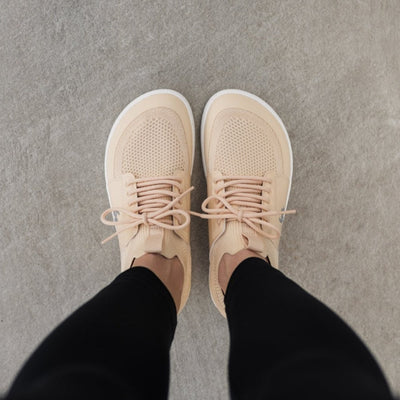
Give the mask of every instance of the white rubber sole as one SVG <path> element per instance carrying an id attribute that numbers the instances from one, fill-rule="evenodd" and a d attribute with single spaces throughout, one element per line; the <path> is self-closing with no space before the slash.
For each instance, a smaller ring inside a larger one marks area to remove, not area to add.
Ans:
<path id="1" fill-rule="evenodd" d="M 184 104 L 188 112 L 190 119 L 192 131 L 192 157 L 191 174 L 192 174 L 194 162 L 195 150 L 195 127 L 193 115 L 192 110 L 189 103 L 185 97 L 180 93 L 176 91 L 169 89 L 159 89 L 147 92 L 136 98 L 126 106 L 116 119 L 112 127 L 108 137 L 105 151 L 104 170 L 108 198 L 111 205 L 109 192 L 108 188 L 107 169 L 107 159 L 110 141 L 120 121 L 124 116 L 128 112 L 138 103 L 148 97 L 159 94 L 168 94 L 173 95 L 180 99 Z"/>

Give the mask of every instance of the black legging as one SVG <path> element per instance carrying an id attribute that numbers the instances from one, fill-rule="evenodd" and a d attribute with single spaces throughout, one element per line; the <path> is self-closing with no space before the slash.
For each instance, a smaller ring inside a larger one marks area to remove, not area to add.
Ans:
<path id="1" fill-rule="evenodd" d="M 229 380 L 232 399 L 353 399 L 392 399 L 389 388 L 379 367 L 368 350 L 352 330 L 333 312 L 268 263 L 258 258 L 251 258 L 244 261 L 234 272 L 228 286 L 225 301 L 231 339 L 229 366 Z M 75 312 L 51 333 L 33 354 L 22 369 L 13 384 L 6 399 L 166 399 L 168 394 L 169 372 L 169 352 L 177 322 L 175 304 L 167 289 L 151 271 L 142 267 L 136 267 L 122 273 L 108 286 Z"/>

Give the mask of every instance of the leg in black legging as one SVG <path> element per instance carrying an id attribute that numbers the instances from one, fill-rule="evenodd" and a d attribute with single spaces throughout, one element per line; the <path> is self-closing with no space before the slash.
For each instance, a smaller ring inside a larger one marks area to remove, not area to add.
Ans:
<path id="1" fill-rule="evenodd" d="M 280 272 L 261 259 L 249 258 L 242 262 L 233 273 L 227 289 L 225 301 L 231 339 L 229 369 L 229 380 L 233 399 L 331 399 L 391 399 L 390 391 L 381 370 L 367 348 L 352 330 L 332 311 Z"/>
<path id="2" fill-rule="evenodd" d="M 152 271 L 142 267 L 135 267 L 120 274 L 111 284 L 101 291 L 92 299 L 76 311 L 50 334 L 33 354 L 19 373 L 11 388 L 8 398 L 13 399 L 107 399 L 111 398 L 126 399 L 167 399 L 169 380 L 169 352 L 177 322 L 175 304 L 168 290 Z"/>

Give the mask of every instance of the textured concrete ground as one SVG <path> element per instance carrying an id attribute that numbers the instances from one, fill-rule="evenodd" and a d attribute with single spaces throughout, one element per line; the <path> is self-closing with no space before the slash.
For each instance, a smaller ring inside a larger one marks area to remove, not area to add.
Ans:
<path id="1" fill-rule="evenodd" d="M 0 173 L 0 317 L 0 391 L 4 392 L 26 357 L 55 325 L 112 279 L 119 271 L 117 241 L 101 246 L 100 241 L 112 232 L 98 221 L 100 213 L 108 206 L 103 173 L 103 156 L 108 133 L 116 116 L 129 101 L 146 91 L 157 88 L 170 88 L 183 92 L 193 107 L 197 130 L 193 208 L 199 209 L 206 190 L 202 173 L 198 129 L 203 106 L 215 91 L 225 88 L 241 88 L 263 97 L 275 108 L 287 126 L 294 152 L 294 173 L 290 206 L 299 213 L 286 219 L 281 248 L 281 269 L 345 318 L 371 348 L 395 390 L 400 391 L 400 206 L 399 202 L 400 186 L 400 3 L 396 1 L 194 1 L 21 1 L 1 1 L 0 6 Z M 195 219 L 192 225 L 194 271 L 192 296 L 181 316 L 172 353 L 171 399 L 227 399 L 226 363 L 229 338 L 225 320 L 217 312 L 208 296 L 206 223 Z"/>

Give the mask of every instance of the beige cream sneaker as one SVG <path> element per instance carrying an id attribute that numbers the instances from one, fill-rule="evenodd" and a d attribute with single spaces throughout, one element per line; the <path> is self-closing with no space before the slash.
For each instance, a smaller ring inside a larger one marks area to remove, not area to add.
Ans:
<path id="1" fill-rule="evenodd" d="M 194 152 L 194 125 L 192 111 L 186 99 L 181 94 L 167 89 L 149 92 L 136 99 L 125 108 L 114 123 L 108 139 L 105 158 L 105 175 L 110 208 L 101 215 L 102 223 L 115 226 L 116 232 L 108 238 L 103 243 L 118 235 L 121 257 L 121 271 L 129 269 L 134 259 L 148 253 L 158 253 L 168 258 L 177 256 L 184 268 L 184 282 L 179 312 L 184 307 L 189 294 L 191 282 L 190 219 L 190 191 L 194 188 L 190 186 Z M 105 218 L 112 214 L 112 221 Z"/>
<path id="2" fill-rule="evenodd" d="M 208 198 L 203 202 L 202 209 L 209 221 L 210 263 L 209 281 L 211 296 L 218 310 L 225 316 L 224 296 L 218 281 L 218 270 L 221 259 L 225 253 L 234 254 L 243 249 L 248 249 L 258 253 L 264 258 L 268 257 L 272 265 L 278 269 L 278 247 L 284 214 L 294 213 L 286 210 L 290 190 L 292 173 L 292 153 L 288 134 L 280 118 L 268 104 L 252 94 L 238 90 L 225 90 L 215 94 L 207 103 L 202 117 L 201 137 L 203 165 L 207 180 Z"/>

